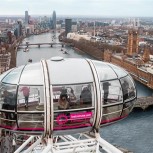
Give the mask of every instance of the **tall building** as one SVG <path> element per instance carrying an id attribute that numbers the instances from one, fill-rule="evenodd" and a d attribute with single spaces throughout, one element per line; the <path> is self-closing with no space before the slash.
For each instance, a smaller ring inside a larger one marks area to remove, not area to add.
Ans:
<path id="1" fill-rule="evenodd" d="M 29 18 L 28 11 L 25 11 L 25 24 L 28 25 L 29 23 Z"/>
<path id="2" fill-rule="evenodd" d="M 17 23 L 15 25 L 15 29 L 14 34 L 16 37 L 17 38 L 21 36 L 22 34 L 22 25 L 21 21 L 17 21 Z"/>
<path id="3" fill-rule="evenodd" d="M 8 43 L 11 44 L 12 44 L 12 32 L 10 31 L 7 32 L 8 39 Z"/>
<path id="4" fill-rule="evenodd" d="M 72 22 L 72 24 L 71 28 L 72 32 L 77 32 L 78 31 L 78 27 L 77 22 Z"/>
<path id="5" fill-rule="evenodd" d="M 127 51 L 127 55 L 132 56 L 137 53 L 138 53 L 138 42 L 139 44 L 138 31 L 136 30 L 129 30 L 128 35 L 128 42 Z"/>
<path id="6" fill-rule="evenodd" d="M 143 61 L 146 62 L 148 62 L 150 59 L 150 48 L 146 45 L 144 49 L 143 57 Z"/>
<path id="7" fill-rule="evenodd" d="M 65 31 L 66 37 L 68 33 L 71 32 L 72 24 L 72 19 L 65 19 Z"/>
<path id="8" fill-rule="evenodd" d="M 56 13 L 57 12 L 53 11 L 52 19 L 53 25 L 53 29 L 56 29 Z"/>

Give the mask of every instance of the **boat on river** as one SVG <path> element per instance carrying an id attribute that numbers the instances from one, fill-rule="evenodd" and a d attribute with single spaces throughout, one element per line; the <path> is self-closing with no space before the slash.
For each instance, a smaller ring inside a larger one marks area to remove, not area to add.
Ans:
<path id="1" fill-rule="evenodd" d="M 28 62 L 32 63 L 32 59 L 29 59 Z"/>
<path id="2" fill-rule="evenodd" d="M 66 51 L 63 51 L 63 54 L 70 54 Z"/>
<path id="3" fill-rule="evenodd" d="M 29 51 L 29 48 L 27 47 L 22 51 L 26 52 Z"/>

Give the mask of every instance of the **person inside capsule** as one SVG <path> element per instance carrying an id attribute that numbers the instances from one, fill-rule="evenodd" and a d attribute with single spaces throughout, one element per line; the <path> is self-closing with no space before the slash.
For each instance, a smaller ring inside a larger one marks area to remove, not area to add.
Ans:
<path id="1" fill-rule="evenodd" d="M 65 110 L 69 108 L 69 106 L 68 97 L 66 93 L 61 93 L 58 103 L 58 109 L 61 110 Z"/>
<path id="2" fill-rule="evenodd" d="M 7 90 L 5 89 L 2 96 L 4 99 L 3 100 L 4 102 L 2 106 L 2 109 L 7 110 L 14 110 L 15 108 L 15 95 Z M 8 119 L 12 120 L 15 119 L 15 114 L 10 112 L 5 112 L 5 118 Z"/>
<path id="3" fill-rule="evenodd" d="M 90 87 L 88 86 L 83 87 L 83 90 L 81 91 L 80 98 L 80 104 L 91 104 L 92 102 L 92 93 L 91 95 Z"/>
<path id="4" fill-rule="evenodd" d="M 103 83 L 104 97 L 104 104 L 107 104 L 108 102 L 109 88 L 109 87 L 111 84 L 107 81 Z"/>
<path id="5" fill-rule="evenodd" d="M 127 80 L 124 80 L 122 84 L 123 92 L 123 98 L 124 100 L 128 99 L 129 95 L 129 84 Z"/>

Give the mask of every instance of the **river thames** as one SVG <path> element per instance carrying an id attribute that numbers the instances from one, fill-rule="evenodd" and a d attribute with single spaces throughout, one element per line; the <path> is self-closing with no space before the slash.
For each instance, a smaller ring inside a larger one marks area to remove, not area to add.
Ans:
<path id="1" fill-rule="evenodd" d="M 112 144 L 115 145 L 120 146 L 129 150 L 135 153 L 152 153 L 153 151 L 153 141 L 152 143 L 153 137 L 153 108 L 151 107 L 150 107 L 144 111 L 136 109 L 125 119 L 114 124 L 101 128 L 101 136 L 106 140 Z M 69 53 L 64 55 L 60 48 L 62 48 L 60 44 L 56 45 L 53 45 L 53 48 L 48 45 L 44 46 L 40 46 L 40 48 L 37 47 L 39 46 L 30 46 L 28 52 L 23 52 L 24 49 L 19 49 L 17 55 L 17 66 L 27 64 L 29 59 L 32 59 L 33 62 L 37 62 L 41 60 L 42 59 L 48 59 L 54 56 L 61 56 L 65 58 L 89 58 L 93 59 L 93 58 L 86 54 L 82 52 L 75 51 L 75 50 L 69 47 L 64 47 L 63 50 L 64 52 L 65 50 Z M 44 34 L 31 36 L 23 40 L 23 45 L 25 42 L 34 43 L 49 43 L 53 42 L 58 43 L 58 35 L 60 34 L 52 33 L 46 33 Z M 153 90 L 152 90 L 137 82 L 136 83 L 138 97 L 140 97 L 151 96 L 153 92 Z M 53 39 L 53 35 L 55 38 L 57 39 Z"/>

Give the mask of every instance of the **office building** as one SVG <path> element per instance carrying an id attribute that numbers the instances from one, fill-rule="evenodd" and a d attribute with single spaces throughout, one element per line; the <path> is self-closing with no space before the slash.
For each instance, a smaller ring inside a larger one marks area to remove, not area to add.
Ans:
<path id="1" fill-rule="evenodd" d="M 56 29 L 56 13 L 57 12 L 53 11 L 52 20 L 53 29 Z"/>
<path id="2" fill-rule="evenodd" d="M 25 24 L 28 25 L 29 23 L 29 18 L 28 11 L 25 11 Z"/>
<path id="3" fill-rule="evenodd" d="M 65 34 L 67 37 L 67 34 L 71 32 L 72 24 L 72 19 L 65 19 Z"/>

